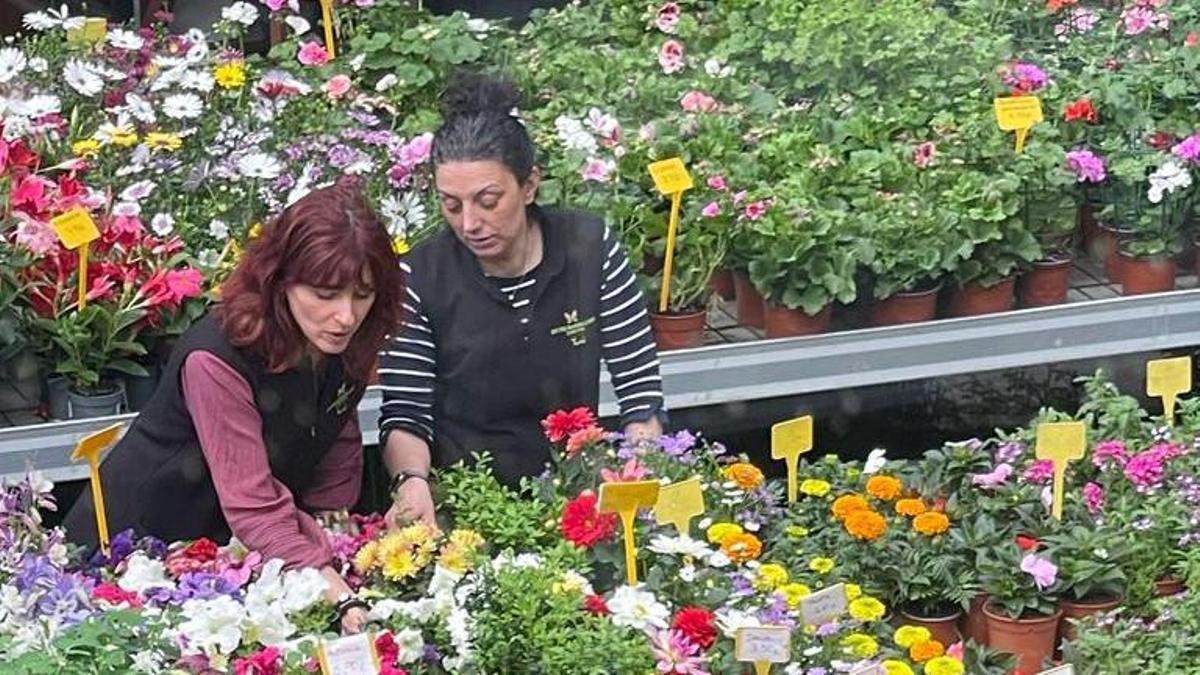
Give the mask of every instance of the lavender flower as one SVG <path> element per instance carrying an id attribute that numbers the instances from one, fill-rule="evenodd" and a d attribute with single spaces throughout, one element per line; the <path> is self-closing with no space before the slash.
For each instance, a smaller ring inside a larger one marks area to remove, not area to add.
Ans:
<path id="1" fill-rule="evenodd" d="M 1103 158 L 1090 150 L 1082 148 L 1067 153 L 1067 167 L 1075 173 L 1079 182 L 1102 183 L 1106 178 L 1106 166 Z"/>

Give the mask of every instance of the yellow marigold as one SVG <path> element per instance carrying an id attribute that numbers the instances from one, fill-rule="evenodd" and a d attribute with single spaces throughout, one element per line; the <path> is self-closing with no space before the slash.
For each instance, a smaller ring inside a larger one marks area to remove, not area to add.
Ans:
<path id="1" fill-rule="evenodd" d="M 866 540 L 875 540 L 886 532 L 886 520 L 882 515 L 870 510 L 852 512 L 844 522 L 846 530 L 854 537 Z"/>
<path id="2" fill-rule="evenodd" d="M 721 541 L 721 549 L 732 561 L 740 563 L 756 559 L 762 553 L 762 543 L 755 535 L 747 533 L 729 535 Z"/>
<path id="3" fill-rule="evenodd" d="M 158 132 L 148 132 L 144 139 L 146 144 L 151 150 L 171 152 L 175 151 L 182 147 L 183 141 L 179 135 L 174 133 Z"/>
<path id="4" fill-rule="evenodd" d="M 862 496 L 855 494 L 847 494 L 839 497 L 833 502 L 832 509 L 834 516 L 841 520 L 845 520 L 848 515 L 854 512 L 869 510 L 870 506 Z"/>
<path id="5" fill-rule="evenodd" d="M 849 613 L 856 620 L 864 622 L 876 621 L 882 618 L 886 612 L 886 608 L 884 604 L 877 599 L 868 596 L 859 598 L 851 602 L 849 606 Z"/>
<path id="6" fill-rule="evenodd" d="M 891 501 L 897 498 L 900 494 L 903 486 L 901 481 L 894 477 L 886 475 L 875 475 L 870 478 L 867 483 L 867 488 L 868 493 L 877 498 L 886 501 Z"/>
<path id="7" fill-rule="evenodd" d="M 728 465 L 723 472 L 725 477 L 744 490 L 752 490 L 760 486 L 764 480 L 764 476 L 761 470 L 752 464 L 741 462 Z"/>
<path id="8" fill-rule="evenodd" d="M 240 59 L 236 59 L 225 62 L 219 65 L 214 68 L 213 75 L 217 84 L 223 88 L 228 89 L 233 89 L 242 87 L 246 81 L 246 74 L 244 62 Z"/>
<path id="9" fill-rule="evenodd" d="M 916 516 L 913 521 L 913 527 L 919 533 L 931 536 L 944 533 L 949 529 L 950 521 L 948 517 L 943 513 L 935 511 L 931 511 Z"/>
<path id="10" fill-rule="evenodd" d="M 909 657 L 920 664 L 945 654 L 945 648 L 942 643 L 934 639 L 917 642 L 909 648 Z"/>
<path id="11" fill-rule="evenodd" d="M 708 528 L 706 532 L 706 536 L 709 542 L 715 544 L 722 544 L 726 537 L 743 533 L 743 528 L 739 525 L 732 523 L 716 523 Z"/>
<path id="12" fill-rule="evenodd" d="M 809 587 L 800 583 L 787 583 L 777 590 L 783 595 L 790 608 L 795 608 L 799 606 L 802 599 L 812 593 Z"/>
<path id="13" fill-rule="evenodd" d="M 824 496 L 831 491 L 831 484 L 826 481 L 818 479 L 806 479 L 800 483 L 799 489 L 802 493 L 809 496 L 820 497 Z"/>
<path id="14" fill-rule="evenodd" d="M 808 528 L 797 525 L 786 527 L 786 534 L 792 538 L 801 539 L 805 537 L 809 534 Z"/>
<path id="15" fill-rule="evenodd" d="M 931 640 L 933 635 L 926 627 L 906 625 L 897 629 L 893 636 L 894 643 L 903 648 L 907 649 L 920 642 Z"/>
<path id="16" fill-rule="evenodd" d="M 964 675 L 965 669 L 962 662 L 950 656 L 939 656 L 927 662 L 924 667 L 924 671 L 925 675 Z"/>
<path id="17" fill-rule="evenodd" d="M 102 147 L 100 142 L 91 138 L 76 141 L 72 146 L 72 151 L 78 157 L 83 157 L 90 158 L 98 155 Z"/>
<path id="18" fill-rule="evenodd" d="M 857 584 L 849 583 L 845 585 L 845 592 L 847 600 L 852 601 L 857 599 L 863 595 L 862 588 Z"/>
<path id="19" fill-rule="evenodd" d="M 757 571 L 757 575 L 754 582 L 755 587 L 761 590 L 767 591 L 776 589 L 788 583 L 789 579 L 789 575 L 786 569 L 781 565 L 773 563 L 768 563 L 760 566 Z"/>
<path id="20" fill-rule="evenodd" d="M 353 561 L 353 565 L 357 573 L 361 575 L 364 574 L 376 564 L 379 545 L 376 541 L 370 541 L 361 547 L 354 557 Z"/>
<path id="21" fill-rule="evenodd" d="M 840 643 L 846 653 L 851 655 L 857 659 L 865 659 L 873 657 L 878 651 L 878 644 L 876 640 L 868 635 L 860 633 L 853 633 L 843 638 Z"/>
<path id="22" fill-rule="evenodd" d="M 816 557 L 811 560 L 809 564 L 809 570 L 822 574 L 826 574 L 833 570 L 837 563 L 832 558 L 824 557 Z"/>
<path id="23" fill-rule="evenodd" d="M 885 668 L 887 675 L 915 675 L 915 674 L 911 667 L 902 661 L 893 659 L 889 659 L 882 662 L 882 666 Z"/>
<path id="24" fill-rule="evenodd" d="M 916 516 L 926 512 L 927 508 L 922 499 L 914 498 L 908 498 L 906 499 L 901 499 L 896 502 L 895 507 L 897 514 L 905 516 Z"/>

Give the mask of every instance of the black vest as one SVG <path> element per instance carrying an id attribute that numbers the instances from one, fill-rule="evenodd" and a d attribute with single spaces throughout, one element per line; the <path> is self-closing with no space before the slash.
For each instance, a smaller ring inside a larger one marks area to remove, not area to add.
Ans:
<path id="1" fill-rule="evenodd" d="M 217 321 L 211 314 L 189 328 L 174 349 L 151 401 L 144 407 L 125 436 L 103 461 L 101 471 L 110 537 L 128 528 L 169 541 L 205 536 L 224 543 L 230 536 L 181 386 L 181 370 L 188 355 L 195 351 L 209 351 L 234 368 L 250 385 L 263 425 L 262 431 L 273 475 L 289 488 L 301 508 L 301 496 L 314 480 L 314 469 L 335 442 L 351 415 L 355 415 L 364 386 L 346 379 L 340 357 L 325 358 L 320 383 L 311 366 L 298 367 L 279 373 L 268 373 L 263 359 L 230 345 Z M 64 520 L 69 540 L 92 549 L 99 545 L 90 490 L 83 493 Z"/>
<path id="2" fill-rule="evenodd" d="M 551 456 L 539 422 L 553 410 L 578 406 L 597 407 L 601 358 L 599 316 L 604 224 L 598 218 L 583 213 L 550 208 L 536 208 L 531 211 L 542 227 L 544 258 L 533 275 L 538 281 L 520 297 L 532 300 L 523 311 L 515 310 L 493 280 L 485 277 L 474 255 L 447 229 L 411 251 L 412 286 L 433 329 L 437 360 L 434 403 L 435 465 L 447 466 L 484 449 L 492 453 L 494 474 L 506 484 L 515 484 L 523 476 L 538 476 Z"/>

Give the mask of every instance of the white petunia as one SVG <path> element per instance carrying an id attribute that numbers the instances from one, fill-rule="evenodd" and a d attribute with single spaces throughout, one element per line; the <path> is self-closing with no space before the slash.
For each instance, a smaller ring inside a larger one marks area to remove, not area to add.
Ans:
<path id="1" fill-rule="evenodd" d="M 288 25 L 292 30 L 294 34 L 298 36 L 307 33 L 311 28 L 311 23 L 302 17 L 294 15 L 290 15 L 284 19 L 284 23 Z M 365 58 L 365 54 L 361 54 L 360 56 Z"/>
<path id="2" fill-rule="evenodd" d="M 247 2 L 240 1 L 223 8 L 221 13 L 222 19 L 240 24 L 247 27 L 253 25 L 257 20 L 259 16 L 259 11 L 255 6 Z"/>
<path id="3" fill-rule="evenodd" d="M 247 617 L 246 609 L 230 597 L 223 594 L 208 600 L 187 600 L 182 607 L 182 615 L 186 620 L 178 626 L 178 632 L 186 645 L 184 654 L 228 655 L 237 649 L 242 639 L 242 626 Z"/>
<path id="4" fill-rule="evenodd" d="M 95 96 L 103 90 L 104 81 L 96 72 L 85 63 L 77 59 L 70 59 L 63 68 L 63 77 L 67 84 L 78 93 L 85 96 Z"/>
<path id="5" fill-rule="evenodd" d="M 197 259 L 202 268 L 213 269 L 219 262 L 221 258 L 220 253 L 212 248 L 202 250 L 198 255 Z"/>
<path id="6" fill-rule="evenodd" d="M 667 629 L 670 612 L 668 608 L 657 600 L 653 593 L 642 590 L 638 587 L 625 585 L 617 589 L 607 604 L 612 614 L 612 621 L 615 625 L 632 627 L 638 630 L 645 630 L 651 627 Z"/>
<path id="7" fill-rule="evenodd" d="M 191 93 L 169 95 L 163 102 L 162 110 L 165 115 L 173 119 L 190 119 L 197 118 L 203 113 L 203 101 L 196 95 Z"/>
<path id="8" fill-rule="evenodd" d="M 397 76 L 392 73 L 388 73 L 377 82 L 374 88 L 377 92 L 381 93 L 386 91 L 397 84 L 399 80 L 398 80 Z"/>
<path id="9" fill-rule="evenodd" d="M 222 220 L 218 219 L 214 219 L 209 223 L 208 231 L 211 236 L 219 241 L 224 241 L 228 239 L 230 233 L 228 225 Z"/>
<path id="10" fill-rule="evenodd" d="M 360 53 L 351 60 L 349 65 L 352 72 L 358 72 L 362 67 L 365 62 L 366 55 Z"/>
<path id="11" fill-rule="evenodd" d="M 254 611 L 248 611 L 245 625 L 247 637 L 269 646 L 277 646 L 283 644 L 296 632 L 297 628 L 290 620 L 280 605 L 272 605 L 268 607 L 259 608 Z"/>
<path id="12" fill-rule="evenodd" d="M 151 229 L 160 237 L 166 237 L 174 231 L 175 219 L 170 214 L 164 213 L 156 213 L 151 220 Z"/>
<path id="13" fill-rule="evenodd" d="M 109 31 L 106 39 L 108 44 L 116 48 L 132 51 L 139 50 L 144 46 L 144 39 L 135 32 L 118 28 Z"/>
<path id="14" fill-rule="evenodd" d="M 320 600 L 328 587 L 328 582 L 317 569 L 309 568 L 287 571 L 282 578 L 283 593 L 279 606 L 288 614 L 304 611 Z"/>
<path id="15" fill-rule="evenodd" d="M 425 644 L 420 630 L 405 628 L 393 633 L 394 641 L 398 649 L 398 653 L 396 657 L 397 662 L 403 665 L 416 662 L 423 657 Z"/>
<path id="16" fill-rule="evenodd" d="M 149 196 L 157 186 L 155 182 L 150 180 L 143 180 L 134 183 L 125 188 L 118 197 L 124 202 L 139 202 Z"/>
<path id="17" fill-rule="evenodd" d="M 165 567 L 161 561 L 150 559 L 142 552 L 136 552 L 125 561 L 125 570 L 118 581 L 118 586 L 127 591 L 141 593 L 154 588 L 171 588 L 173 584 L 167 579 Z"/>
<path id="18" fill-rule="evenodd" d="M 237 170 L 243 177 L 268 180 L 273 180 L 281 174 L 283 167 L 281 163 L 271 155 L 262 152 L 256 151 L 244 155 L 237 160 Z"/>
<path id="19" fill-rule="evenodd" d="M 7 83 L 11 81 L 20 74 L 25 69 L 28 64 L 28 60 L 24 53 L 19 49 L 12 47 L 0 48 L 0 84 Z"/>

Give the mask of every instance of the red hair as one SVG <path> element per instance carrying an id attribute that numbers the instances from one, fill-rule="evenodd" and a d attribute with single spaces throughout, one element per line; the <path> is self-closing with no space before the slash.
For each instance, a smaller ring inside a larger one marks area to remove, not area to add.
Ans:
<path id="1" fill-rule="evenodd" d="M 403 278 L 390 236 L 374 211 L 368 205 L 355 182 L 341 181 L 336 185 L 312 191 L 290 206 L 263 230 L 262 235 L 251 243 L 235 270 L 220 288 L 222 301 L 216 310 L 227 338 L 237 347 L 247 348 L 264 358 L 271 372 L 279 372 L 297 364 L 308 342 L 293 318 L 285 296 L 287 288 L 297 283 L 334 289 L 363 284 L 365 269 L 370 269 L 375 300 L 342 356 L 348 374 L 363 384 L 371 377 L 379 350 L 400 321 Z"/>

